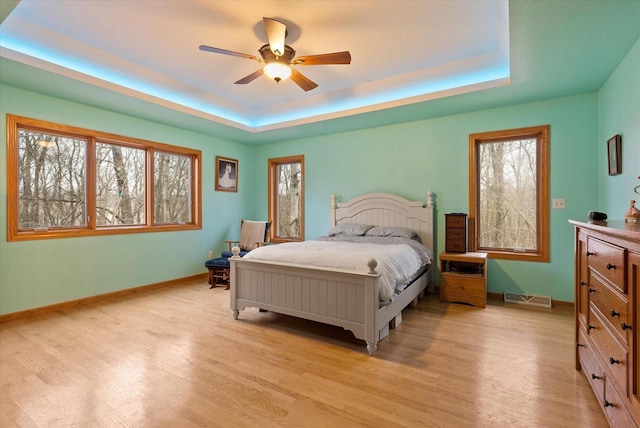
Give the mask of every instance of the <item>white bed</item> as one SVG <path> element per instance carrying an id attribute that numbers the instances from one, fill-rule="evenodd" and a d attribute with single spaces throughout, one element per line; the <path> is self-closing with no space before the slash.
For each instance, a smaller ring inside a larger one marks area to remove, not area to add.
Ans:
<path id="1" fill-rule="evenodd" d="M 335 268 L 230 257 L 231 309 L 236 320 L 244 307 L 253 307 L 342 327 L 353 332 L 356 337 L 366 342 L 369 355 L 374 355 L 382 332 L 387 331 L 390 322 L 395 319 L 407 305 L 417 302 L 418 298 L 432 282 L 433 268 L 427 270 L 389 303 L 381 306 L 379 287 L 380 275 L 375 269 L 377 262 L 370 261 L 364 272 Z M 365 194 L 343 203 L 337 203 L 333 194 L 331 203 L 331 226 L 348 223 L 403 227 L 416 231 L 426 247 L 434 251 L 433 199 L 432 193 L 428 191 L 426 207 L 421 201 L 411 201 L 395 195 L 382 193 Z"/>

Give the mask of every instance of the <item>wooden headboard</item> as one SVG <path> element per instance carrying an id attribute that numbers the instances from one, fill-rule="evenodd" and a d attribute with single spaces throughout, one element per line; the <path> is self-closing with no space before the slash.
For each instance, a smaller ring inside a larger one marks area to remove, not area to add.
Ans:
<path id="1" fill-rule="evenodd" d="M 352 223 L 371 224 L 377 226 L 396 226 L 408 228 L 418 232 L 425 246 L 435 253 L 433 212 L 434 208 L 433 199 L 433 194 L 430 190 L 427 194 L 427 201 L 426 205 L 421 201 L 411 201 L 396 195 L 384 193 L 371 193 L 362 195 L 345 202 L 337 202 L 335 193 L 331 198 L 331 226 L 346 223 Z"/>

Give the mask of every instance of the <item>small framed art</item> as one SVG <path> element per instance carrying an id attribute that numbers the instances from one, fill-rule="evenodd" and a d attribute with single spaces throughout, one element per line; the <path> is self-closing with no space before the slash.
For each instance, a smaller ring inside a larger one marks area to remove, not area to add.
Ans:
<path id="1" fill-rule="evenodd" d="M 622 173 L 622 162 L 621 139 L 621 135 L 617 134 L 609 139 L 607 142 L 608 164 L 608 173 L 610 176 L 620 174 Z"/>
<path id="2" fill-rule="evenodd" d="M 219 157 L 221 156 L 216 156 L 216 165 L 215 190 L 218 191 L 237 192 L 238 186 L 238 161 L 234 159 Z"/>

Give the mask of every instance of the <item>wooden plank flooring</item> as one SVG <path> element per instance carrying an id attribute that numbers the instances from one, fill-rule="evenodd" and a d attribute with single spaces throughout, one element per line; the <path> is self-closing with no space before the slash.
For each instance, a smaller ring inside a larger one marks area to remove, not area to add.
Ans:
<path id="1" fill-rule="evenodd" d="M 0 427 L 12 427 L 353 427 L 608 427 L 585 376 L 574 368 L 573 314 L 571 308 L 541 309 L 491 302 L 486 309 L 442 303 L 433 294 L 403 313 L 403 323 L 380 343 L 376 357 L 368 357 L 364 344 L 342 329 L 250 309 L 241 312 L 239 320 L 234 321 L 229 310 L 229 292 L 219 288 L 210 291 L 205 281 L 191 280 L 182 284 L 0 324 Z"/>

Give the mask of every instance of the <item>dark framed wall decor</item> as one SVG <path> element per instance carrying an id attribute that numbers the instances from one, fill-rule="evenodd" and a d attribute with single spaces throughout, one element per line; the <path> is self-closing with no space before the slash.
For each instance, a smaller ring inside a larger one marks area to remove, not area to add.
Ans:
<path id="1" fill-rule="evenodd" d="M 237 192 L 238 188 L 238 160 L 216 156 L 216 163 L 215 190 L 218 191 Z"/>
<path id="2" fill-rule="evenodd" d="M 607 142 L 608 164 L 608 173 L 610 176 L 620 174 L 622 173 L 622 160 L 621 139 L 621 135 L 617 134 L 609 139 Z"/>

